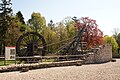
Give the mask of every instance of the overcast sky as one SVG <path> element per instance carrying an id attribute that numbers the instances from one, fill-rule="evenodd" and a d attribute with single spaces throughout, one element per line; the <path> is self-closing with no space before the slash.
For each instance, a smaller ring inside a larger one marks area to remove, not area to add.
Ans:
<path id="1" fill-rule="evenodd" d="M 14 13 L 21 11 L 26 21 L 29 19 L 30 19 L 32 13 L 34 12 L 38 12 L 42 14 L 45 18 L 48 23 L 51 19 L 55 22 L 58 22 L 62 20 L 64 18 L 68 16 L 74 17 L 75 16 L 79 18 L 82 17 L 89 17 L 96 20 L 98 25 L 99 25 L 99 28 L 103 31 L 105 35 L 112 35 L 112 29 L 118 27 L 119 29 L 120 25 L 120 0 L 12 0 L 13 6 L 12 4 L 13 12 Z"/>

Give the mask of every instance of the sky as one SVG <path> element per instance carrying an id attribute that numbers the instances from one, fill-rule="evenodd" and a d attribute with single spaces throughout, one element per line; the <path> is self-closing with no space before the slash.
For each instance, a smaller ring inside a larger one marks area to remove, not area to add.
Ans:
<path id="1" fill-rule="evenodd" d="M 92 19 L 96 20 L 96 22 L 99 26 L 98 28 L 102 30 L 105 36 L 106 35 L 111 35 L 114 33 L 112 32 L 114 28 L 119 28 L 120 26 L 120 0 L 12 0 L 12 7 L 14 15 L 16 12 L 21 11 L 26 21 L 31 18 L 31 14 L 34 12 L 38 12 L 42 14 L 45 18 L 47 23 L 52 19 L 55 23 L 58 22 L 62 21 L 65 17 L 69 16 L 73 17 L 75 16 L 79 18 L 84 17 L 88 17 Z"/>

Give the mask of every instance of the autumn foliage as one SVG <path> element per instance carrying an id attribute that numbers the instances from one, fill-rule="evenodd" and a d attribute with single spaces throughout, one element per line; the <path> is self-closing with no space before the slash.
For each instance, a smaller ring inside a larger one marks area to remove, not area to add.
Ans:
<path id="1" fill-rule="evenodd" d="M 90 19 L 87 17 L 83 17 L 79 19 L 76 19 L 75 22 L 75 26 L 78 30 L 82 30 L 80 29 L 84 28 L 84 31 L 82 35 L 82 42 L 87 42 L 88 43 L 88 47 L 91 48 L 95 47 L 99 45 L 102 45 L 103 43 L 103 33 L 99 28 L 98 30 L 98 25 L 96 24 L 96 20 Z"/>

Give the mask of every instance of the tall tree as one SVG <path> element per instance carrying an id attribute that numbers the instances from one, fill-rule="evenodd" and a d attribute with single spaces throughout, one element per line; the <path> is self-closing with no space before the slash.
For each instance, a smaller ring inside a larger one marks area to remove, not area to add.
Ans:
<path id="1" fill-rule="evenodd" d="M 87 17 L 83 17 L 78 19 L 75 17 L 73 19 L 75 22 L 75 27 L 79 30 L 84 29 L 84 31 L 81 36 L 82 36 L 82 40 L 80 41 L 85 42 L 87 42 L 88 47 L 91 48 L 96 47 L 103 44 L 103 33 L 99 28 L 98 30 L 98 25 L 96 24 L 96 20 L 91 19 Z"/>
<path id="2" fill-rule="evenodd" d="M 120 29 L 116 27 L 117 28 L 113 28 L 113 32 L 112 30 L 113 36 L 116 40 L 117 38 L 117 36 L 120 30 Z"/>
<path id="3" fill-rule="evenodd" d="M 1 0 L 0 5 L 0 19 L 1 17 L 0 22 L 0 37 L 1 35 L 0 40 L 0 48 L 1 50 L 0 49 L 1 53 L 2 55 L 4 53 L 5 41 L 6 38 L 5 35 L 10 23 L 10 15 L 12 15 L 12 11 L 11 6 L 12 5 L 11 0 Z"/>
<path id="4" fill-rule="evenodd" d="M 67 37 L 67 32 L 63 23 L 60 22 L 60 24 L 59 22 L 57 28 L 58 26 L 58 34 L 60 38 L 60 42 L 61 41 L 65 39 L 67 39 L 68 35 Z"/>
<path id="5" fill-rule="evenodd" d="M 46 28 L 46 21 L 44 17 L 39 13 L 32 13 L 31 17 L 32 18 L 28 20 L 28 24 L 31 28 L 32 30 L 36 32 L 40 32 L 40 34 L 45 26 Z"/>
<path id="6" fill-rule="evenodd" d="M 17 39 L 18 41 L 19 36 L 23 34 L 25 32 L 30 31 L 30 27 L 25 24 L 22 24 L 18 19 L 16 16 L 11 16 L 11 19 L 10 24 L 7 30 L 6 35 L 6 39 L 5 40 L 6 46 L 15 46 L 16 44 Z"/>
<path id="7" fill-rule="evenodd" d="M 19 21 L 23 24 L 25 24 L 24 18 L 21 12 L 22 11 L 18 11 L 18 13 L 16 13 L 16 15 Z"/>
<path id="8" fill-rule="evenodd" d="M 22 22 L 16 21 L 18 19 L 14 18 L 14 17 L 13 15 L 11 19 L 12 19 L 10 22 L 10 24 L 7 30 L 6 35 L 6 39 L 5 40 L 6 46 L 15 46 L 16 45 L 16 41 L 17 41 L 19 37 L 22 33 L 20 29 L 22 24 L 20 23 Z"/>
<path id="9" fill-rule="evenodd" d="M 67 17 L 62 20 L 62 21 L 66 27 L 68 37 L 71 38 L 75 36 L 77 34 L 76 31 L 77 29 L 73 26 L 75 26 L 75 23 L 70 16 Z"/>
<path id="10" fill-rule="evenodd" d="M 54 25 L 53 20 L 50 20 L 49 24 L 48 22 L 48 28 L 49 26 L 52 31 L 55 26 L 55 23 Z"/>
<path id="11" fill-rule="evenodd" d="M 16 20 L 21 23 L 19 23 L 20 25 L 19 24 L 20 27 L 20 31 L 22 32 L 26 32 L 31 30 L 27 30 L 30 29 L 25 23 L 23 15 L 21 12 L 22 11 L 18 11 L 16 14 Z"/>

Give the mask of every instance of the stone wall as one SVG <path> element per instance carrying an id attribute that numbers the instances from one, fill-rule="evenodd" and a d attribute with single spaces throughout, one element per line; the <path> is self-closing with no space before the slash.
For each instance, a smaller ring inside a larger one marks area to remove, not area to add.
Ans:
<path id="1" fill-rule="evenodd" d="M 112 46 L 108 44 L 104 45 L 103 45 L 98 48 L 94 48 L 93 51 L 94 52 L 88 53 L 89 55 L 86 59 L 85 63 L 100 63 L 107 62 L 112 60 Z"/>

